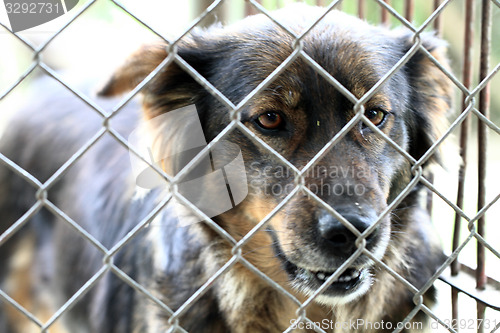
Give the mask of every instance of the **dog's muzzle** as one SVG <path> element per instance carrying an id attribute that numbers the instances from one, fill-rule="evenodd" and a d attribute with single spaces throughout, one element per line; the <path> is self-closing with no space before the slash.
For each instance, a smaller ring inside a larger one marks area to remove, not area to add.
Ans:
<path id="1" fill-rule="evenodd" d="M 369 251 L 377 258 L 382 258 L 387 246 L 387 237 L 380 232 L 380 226 L 375 227 L 365 238 L 365 242 L 357 241 L 358 237 L 354 230 L 361 234 L 377 222 L 377 212 L 365 208 L 362 214 L 355 214 L 338 209 L 337 211 L 350 223 L 348 224 L 323 209 L 316 214 L 315 253 L 326 259 L 315 262 L 306 262 L 308 258 L 301 258 L 300 262 L 294 263 L 287 260 L 286 269 L 292 279 L 292 283 L 298 288 L 303 290 L 307 293 L 313 292 L 322 286 L 341 266 L 345 270 L 340 274 L 336 273 L 336 278 L 330 281 L 330 285 L 318 297 L 322 303 L 331 303 L 336 304 L 349 302 L 362 295 L 369 289 L 373 282 L 372 273 L 373 261 L 361 253 L 354 257 L 359 245 Z M 345 268 L 345 261 L 352 262 Z"/>
<path id="2" fill-rule="evenodd" d="M 370 226 L 376 222 L 376 215 L 374 212 L 366 215 L 352 214 L 346 213 L 342 215 L 349 224 L 345 224 L 329 213 L 325 211 L 320 211 L 317 221 L 319 235 L 322 239 L 320 242 L 323 251 L 331 252 L 332 255 L 346 259 L 354 253 L 357 248 L 356 243 L 357 236 L 349 228 L 357 230 L 361 234 L 367 230 Z M 377 228 L 365 238 L 366 242 L 366 246 L 369 250 L 376 241 L 378 231 Z"/>

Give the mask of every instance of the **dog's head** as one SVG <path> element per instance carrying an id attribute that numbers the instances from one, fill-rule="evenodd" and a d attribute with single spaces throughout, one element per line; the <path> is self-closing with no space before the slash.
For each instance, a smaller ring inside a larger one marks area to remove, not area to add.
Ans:
<path id="1" fill-rule="evenodd" d="M 279 211 L 271 217 L 254 249 L 248 242 L 249 250 L 258 252 L 263 241 L 270 248 L 292 285 L 307 293 L 313 292 L 337 269 L 349 259 L 348 268 L 323 293 L 319 299 L 330 304 L 348 302 L 365 293 L 373 282 L 373 261 L 366 255 L 352 256 L 361 248 L 366 248 L 375 258 L 382 259 L 391 240 L 391 220 L 387 208 L 412 179 L 411 163 L 398 149 L 418 160 L 441 134 L 441 126 L 451 102 L 451 89 L 447 78 L 427 56 L 426 51 L 446 66 L 443 43 L 431 35 L 420 35 L 421 47 L 367 99 L 363 106 L 366 119 L 350 122 L 358 113 L 351 98 L 335 87 L 331 80 L 315 67 L 320 66 L 356 98 L 361 98 L 374 87 L 418 41 L 411 33 L 374 27 L 339 12 L 331 12 L 297 43 L 291 35 L 262 15 L 247 18 L 240 23 L 226 28 L 216 27 L 197 31 L 176 44 L 179 59 L 165 66 L 144 89 L 144 113 L 148 119 L 189 104 L 196 105 L 207 141 L 213 140 L 231 121 L 231 112 L 191 74 L 184 69 L 189 65 L 234 104 L 238 104 L 284 62 L 289 62 L 274 78 L 241 109 L 241 121 L 249 131 L 235 129 L 226 136 L 242 150 L 247 173 L 249 195 L 244 201 L 218 221 L 235 237 L 241 238 L 288 196 L 287 201 Z M 121 67 L 102 90 L 100 95 L 115 95 L 134 88 L 168 56 L 166 44 L 160 44 L 143 47 Z M 276 12 L 275 18 L 299 36 L 322 14 L 323 9 L 298 6 Z M 293 169 L 302 170 L 312 159 L 316 159 L 304 174 L 303 185 L 307 190 L 293 191 L 300 181 Z M 270 146 L 293 166 L 287 165 L 257 141 L 261 141 Z M 369 229 L 365 241 L 357 241 L 357 237 Z M 162 141 L 166 145 L 172 144 L 171 139 Z M 390 140 L 384 139 L 378 131 L 384 133 Z M 322 150 L 328 143 L 332 148 Z M 432 155 L 430 162 L 438 158 Z"/>

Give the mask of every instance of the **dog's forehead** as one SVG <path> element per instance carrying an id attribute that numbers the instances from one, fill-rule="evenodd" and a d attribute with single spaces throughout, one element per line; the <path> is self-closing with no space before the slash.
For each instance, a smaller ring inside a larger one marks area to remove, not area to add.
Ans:
<path id="1" fill-rule="evenodd" d="M 306 94 L 314 99 L 322 95 L 334 96 L 341 90 L 325 77 L 322 71 L 326 72 L 357 98 L 361 98 L 369 90 L 384 76 L 398 60 L 397 50 L 389 50 L 389 43 L 382 47 L 375 47 L 365 39 L 360 39 L 344 31 L 334 34 L 329 34 L 321 31 L 317 32 L 313 31 L 303 41 L 302 49 L 320 68 L 314 66 L 300 57 L 293 59 L 286 67 L 270 84 L 268 89 L 274 97 L 278 96 L 290 107 L 295 107 Z M 247 52 L 247 59 L 255 69 L 252 74 L 258 80 L 262 81 L 287 60 L 293 52 L 293 41 L 285 38 L 280 38 L 273 34 L 267 33 L 258 40 L 252 40 L 257 44 L 252 51 Z"/>
<path id="2" fill-rule="evenodd" d="M 358 43 L 363 42 L 368 46 L 376 46 L 385 40 L 391 40 L 393 36 L 392 32 L 385 28 L 371 25 L 360 19 L 337 10 L 332 10 L 325 14 L 325 8 L 308 6 L 298 3 L 270 13 L 270 17 L 263 14 L 253 15 L 226 27 L 221 31 L 222 35 L 239 38 L 256 38 L 260 40 L 266 39 L 275 43 L 279 41 L 295 48 L 295 39 L 300 38 L 302 44 L 314 44 L 320 42 L 325 49 L 332 43 Z"/>
<path id="3" fill-rule="evenodd" d="M 265 80 L 269 80 L 270 75 L 286 62 L 285 68 L 272 78 L 255 103 L 260 105 L 254 109 L 254 113 L 265 109 L 278 109 L 282 106 L 293 109 L 301 103 L 305 104 L 319 101 L 330 109 L 347 110 L 351 108 L 344 93 L 320 72 L 325 71 L 357 98 L 360 98 L 379 81 L 404 54 L 401 36 L 385 28 L 373 26 L 359 19 L 338 11 L 332 11 L 322 17 L 325 12 L 324 8 L 296 5 L 272 13 L 273 20 L 262 14 L 248 17 L 237 23 L 224 27 L 220 25 L 212 27 L 194 34 L 196 43 L 211 51 L 211 56 L 217 55 L 217 66 L 209 74 L 209 80 L 235 103 L 239 103 L 249 93 Z M 375 107 L 385 104 L 387 110 L 389 103 L 384 103 L 395 96 L 391 91 L 396 89 L 403 101 L 407 91 L 404 75 L 396 72 L 375 96 L 384 101 Z M 304 55 L 310 57 L 318 66 L 312 66 L 311 62 L 306 61 Z M 297 39 L 300 35 L 300 54 L 297 54 Z"/>
<path id="4" fill-rule="evenodd" d="M 297 43 L 296 37 L 301 36 L 300 43 L 301 50 L 349 90 L 359 97 L 373 86 L 399 59 L 403 54 L 403 50 L 394 34 L 388 29 L 372 26 L 361 20 L 338 11 L 332 11 L 317 22 L 324 12 L 324 8 L 306 6 L 298 4 L 273 13 L 273 18 L 289 30 L 287 31 L 262 14 L 249 17 L 237 24 L 227 27 L 226 37 L 242 45 L 234 48 L 239 61 L 243 59 L 255 68 L 253 75 L 265 78 L 284 62 L 296 51 Z M 316 69 L 311 71 L 312 66 L 299 55 L 283 72 L 283 76 L 288 76 L 292 82 L 313 76 L 320 72 Z"/>
<path id="5" fill-rule="evenodd" d="M 340 11 L 336 10 L 331 10 L 326 13 L 326 8 L 310 6 L 300 3 L 296 3 L 279 10 L 272 12 L 269 16 L 261 14 L 250 16 L 227 27 L 230 30 L 237 32 L 245 32 L 263 28 L 269 26 L 277 27 L 280 25 L 293 32 L 300 34 L 313 25 L 321 26 L 323 25 L 334 26 L 338 28 L 346 27 L 353 30 L 358 29 L 369 29 L 373 27 L 364 21 Z"/>

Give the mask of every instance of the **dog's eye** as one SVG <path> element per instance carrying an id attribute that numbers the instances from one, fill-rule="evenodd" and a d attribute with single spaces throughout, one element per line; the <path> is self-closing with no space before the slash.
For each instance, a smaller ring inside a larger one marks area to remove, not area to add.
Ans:
<path id="1" fill-rule="evenodd" d="M 271 130 L 277 130 L 283 128 L 284 124 L 284 121 L 282 116 L 277 112 L 269 111 L 271 112 L 266 112 L 258 116 L 256 120 L 257 125 L 264 129 Z"/>
<path id="2" fill-rule="evenodd" d="M 365 112 L 365 116 L 376 126 L 378 126 L 384 122 L 385 118 L 387 113 L 385 111 L 378 109 L 370 109 Z"/>

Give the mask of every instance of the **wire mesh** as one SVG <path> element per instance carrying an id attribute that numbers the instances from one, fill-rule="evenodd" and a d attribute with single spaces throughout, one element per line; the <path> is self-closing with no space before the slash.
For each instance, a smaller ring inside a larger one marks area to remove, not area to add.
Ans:
<path id="1" fill-rule="evenodd" d="M 294 39 L 294 51 L 275 70 L 239 103 L 235 104 L 185 61 L 177 52 L 178 43 L 206 18 L 217 10 L 225 1 L 217 0 L 209 5 L 177 39 L 169 39 L 136 16 L 133 11 L 117 1 L 112 1 L 116 8 L 128 14 L 167 43 L 168 57 L 108 113 L 76 89 L 42 60 L 41 52 L 60 34 L 96 2 L 88 1 L 50 38 L 40 46 L 34 45 L 2 24 L 2 28 L 30 49 L 34 55 L 32 63 L 7 90 L 0 92 L 0 101 L 13 92 L 35 69 L 40 69 L 91 108 L 102 118 L 103 126 L 45 182 L 41 182 L 0 152 L 0 162 L 36 189 L 36 201 L 28 211 L 0 235 L 0 248 L 24 226 L 43 207 L 58 217 L 101 252 L 103 257 L 103 266 L 44 323 L 4 291 L 0 289 L 0 299 L 13 307 L 43 332 L 48 332 L 57 320 L 78 303 L 105 273 L 111 272 L 132 288 L 159 306 L 169 318 L 169 332 L 186 332 L 179 323 L 180 317 L 208 291 L 215 281 L 239 263 L 297 306 L 297 321 L 314 324 L 316 333 L 325 331 L 306 316 L 310 304 L 349 267 L 359 256 L 366 255 L 412 292 L 415 306 L 401 324 L 409 323 L 419 311 L 423 311 L 451 332 L 455 330 L 423 303 L 423 295 L 450 265 L 453 275 L 459 275 L 460 269 L 457 258 L 464 247 L 475 239 L 478 245 L 477 288 L 483 289 L 487 282 L 485 270 L 484 251 L 488 250 L 500 258 L 495 246 L 484 239 L 485 212 L 498 200 L 498 195 L 490 202 L 485 201 L 486 178 L 484 172 L 488 144 L 486 139 L 488 127 L 500 135 L 500 128 L 489 119 L 489 83 L 499 69 L 499 64 L 490 71 L 491 17 L 491 0 L 483 0 L 481 24 L 481 70 L 479 84 L 474 87 L 472 83 L 470 52 L 472 45 L 473 17 L 473 1 L 467 1 L 467 20 L 463 82 L 457 78 L 422 46 L 421 35 L 429 26 L 439 31 L 441 23 L 440 16 L 451 0 L 434 1 L 435 9 L 419 27 L 412 23 L 415 7 L 414 0 L 405 1 L 405 14 L 401 15 L 388 0 L 373 0 L 381 7 L 381 23 L 389 25 L 392 18 L 413 32 L 413 45 L 389 71 L 360 99 L 355 96 L 304 51 L 301 41 L 327 13 L 340 7 L 342 1 L 335 0 L 325 7 L 324 14 L 300 35 L 295 34 L 273 16 L 260 1 L 248 0 L 245 4 L 246 14 L 262 13 Z M 156 166 L 143 159 L 174 188 L 171 195 L 165 198 L 124 237 L 110 249 L 106 247 L 54 204 L 47 196 L 51 189 L 82 156 L 106 135 L 110 135 L 122 146 L 142 158 L 119 132 L 112 128 L 109 121 L 114 117 L 157 75 L 172 62 L 190 74 L 207 91 L 231 112 L 231 122 L 175 177 L 169 176 Z M 175 186 L 190 172 L 213 147 L 236 128 L 258 146 L 266 149 L 284 165 L 294 172 L 294 189 L 258 224 L 238 241 L 177 191 Z M 158 218 L 172 198 L 181 201 L 208 224 L 215 232 L 232 246 L 232 257 L 214 274 L 178 309 L 172 308 L 114 264 L 113 259 L 117 252 Z M 322 286 L 302 302 L 261 271 L 242 255 L 242 249 L 299 191 L 303 191 L 355 234 L 357 250 L 326 281 Z M 355 116 L 300 170 L 245 126 L 240 119 L 242 109 L 264 90 L 297 59 L 301 59 L 354 104 Z M 361 233 L 338 212 L 309 189 L 305 184 L 305 175 L 361 120 L 411 163 L 413 176 L 411 181 L 389 205 L 370 228 Z M 419 51 L 422 51 L 454 83 L 463 94 L 462 112 L 445 132 L 420 159 L 416 160 L 366 118 L 364 104 Z M 423 287 L 418 289 L 372 254 L 366 247 L 366 239 L 419 182 L 451 206 L 457 216 L 452 255 Z M 455 204 L 435 187 L 432 180 L 424 176 L 422 166 L 436 151 L 444 140 L 459 126 L 462 134 L 460 141 L 464 163 L 461 170 L 459 195 Z M 469 122 L 472 115 L 477 115 L 479 130 L 479 148 L 480 188 L 478 210 L 474 216 L 463 212 L 463 181 L 465 172 Z M 452 288 L 453 319 L 458 319 L 458 289 Z M 468 223 L 469 235 L 461 243 L 459 231 L 462 218 Z M 478 319 L 484 319 L 485 304 L 477 297 Z M 366 16 L 365 1 L 358 0 L 358 12 L 360 17 Z M 400 332 L 404 328 L 397 328 L 393 332 Z M 294 331 L 292 325 L 285 331 Z M 485 331 L 480 325 L 478 332 Z M 498 1 L 492 3 L 499 7 Z"/>

